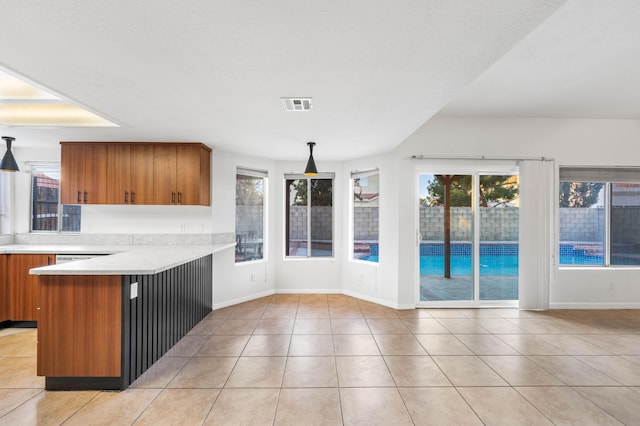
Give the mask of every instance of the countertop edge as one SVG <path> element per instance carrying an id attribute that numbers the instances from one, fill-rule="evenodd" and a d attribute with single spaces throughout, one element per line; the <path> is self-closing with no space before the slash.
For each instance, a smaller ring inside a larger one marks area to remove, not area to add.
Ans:
<path id="1" fill-rule="evenodd" d="M 211 254 L 220 252 L 235 246 L 235 242 L 231 243 L 197 246 L 135 246 L 123 247 L 118 251 L 111 251 L 111 254 L 90 259 L 57 265 L 45 266 L 31 269 L 29 274 L 42 276 L 57 275 L 153 275 Z M 102 254 L 97 246 L 95 250 L 88 250 L 83 253 Z M 164 257 L 159 260 L 148 260 L 159 253 Z M 83 254 L 77 251 L 73 254 Z M 35 250 L 28 253 L 36 253 Z"/>

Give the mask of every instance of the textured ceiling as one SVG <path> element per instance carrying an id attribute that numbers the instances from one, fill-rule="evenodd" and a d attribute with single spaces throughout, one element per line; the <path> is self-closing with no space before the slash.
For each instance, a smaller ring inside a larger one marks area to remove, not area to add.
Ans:
<path id="1" fill-rule="evenodd" d="M 257 1 L 193 1 L 155 0 L 92 2 L 69 0 L 62 2 L 0 0 L 0 28 L 0 65 L 121 125 L 118 129 L 61 129 L 0 128 L 1 133 L 17 137 L 16 146 L 53 146 L 61 140 L 200 141 L 217 148 L 280 160 L 302 160 L 307 154 L 306 141 L 315 140 L 318 144 L 314 153 L 318 161 L 350 159 L 388 151 L 396 146 L 523 40 L 561 6 L 565 0 L 480 0 L 461 2 L 435 0 L 391 1 L 372 0 L 314 1 L 273 0 Z M 282 107 L 280 97 L 314 97 L 314 111 L 307 113 L 286 113 Z"/>

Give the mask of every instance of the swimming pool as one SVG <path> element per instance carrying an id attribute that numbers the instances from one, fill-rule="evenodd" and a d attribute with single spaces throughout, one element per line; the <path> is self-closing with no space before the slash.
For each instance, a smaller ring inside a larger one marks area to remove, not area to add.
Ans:
<path id="1" fill-rule="evenodd" d="M 518 255 L 480 255 L 480 275 L 518 275 Z M 429 275 L 442 274 L 444 271 L 444 256 L 420 256 L 420 273 L 423 275 Z M 451 275 L 471 275 L 472 271 L 472 260 L 471 256 L 452 255 L 451 258 Z"/>
<path id="2" fill-rule="evenodd" d="M 490 275 L 505 276 L 518 274 L 519 248 L 517 243 L 482 243 L 480 247 L 480 275 Z M 438 275 L 444 273 L 444 244 L 440 242 L 421 243 L 420 250 L 420 275 Z M 451 243 L 451 275 L 471 275 L 472 269 L 471 243 Z M 603 265 L 603 257 L 590 255 L 573 249 L 573 245 L 560 245 L 559 265 Z M 377 244 L 371 246 L 371 255 L 359 259 L 365 261 L 378 262 L 378 247 Z"/>

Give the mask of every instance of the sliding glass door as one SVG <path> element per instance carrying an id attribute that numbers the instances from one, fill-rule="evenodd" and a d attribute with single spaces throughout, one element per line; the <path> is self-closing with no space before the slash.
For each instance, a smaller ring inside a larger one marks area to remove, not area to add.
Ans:
<path id="1" fill-rule="evenodd" d="M 422 173 L 418 174 L 419 190 L 418 226 L 419 304 L 441 306 L 512 305 L 518 300 L 518 209 L 519 204 L 518 177 L 513 170 L 504 170 L 501 174 L 466 170 L 462 174 L 453 170 L 446 173 Z"/>
<path id="2" fill-rule="evenodd" d="M 420 179 L 420 187 L 425 189 L 424 195 L 420 200 L 419 211 L 420 217 L 419 222 L 420 301 L 469 301 L 474 300 L 472 241 L 473 237 L 473 213 L 471 199 L 473 179 L 471 175 L 441 174 L 421 174 Z"/>

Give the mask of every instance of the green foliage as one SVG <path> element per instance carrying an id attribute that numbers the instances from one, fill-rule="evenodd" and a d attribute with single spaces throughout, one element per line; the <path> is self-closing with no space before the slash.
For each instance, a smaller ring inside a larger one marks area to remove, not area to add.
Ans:
<path id="1" fill-rule="evenodd" d="M 303 206 L 307 206 L 308 199 L 307 182 L 310 181 L 311 185 L 310 191 L 311 195 L 311 206 L 332 206 L 332 179 L 299 179 L 293 181 L 290 185 L 290 191 L 295 191 L 295 196 L 292 205 Z"/>
<path id="2" fill-rule="evenodd" d="M 509 175 L 481 175 L 479 180 L 480 184 L 479 194 L 481 207 L 495 207 L 500 205 L 504 205 L 518 198 L 519 194 L 519 187 L 517 177 Z M 470 207 L 472 195 L 472 176 L 468 175 L 462 175 L 455 178 L 451 185 L 451 201 L 450 206 L 455 207 Z M 444 186 L 441 180 L 435 177 L 427 186 L 428 194 L 422 202 L 430 206 L 435 206 L 444 205 Z"/>
<path id="3" fill-rule="evenodd" d="M 560 197 L 559 204 L 560 207 L 568 207 L 572 208 L 577 207 L 589 207 L 597 203 L 599 194 L 605 183 L 585 182 L 560 182 L 560 189 L 559 193 Z"/>

